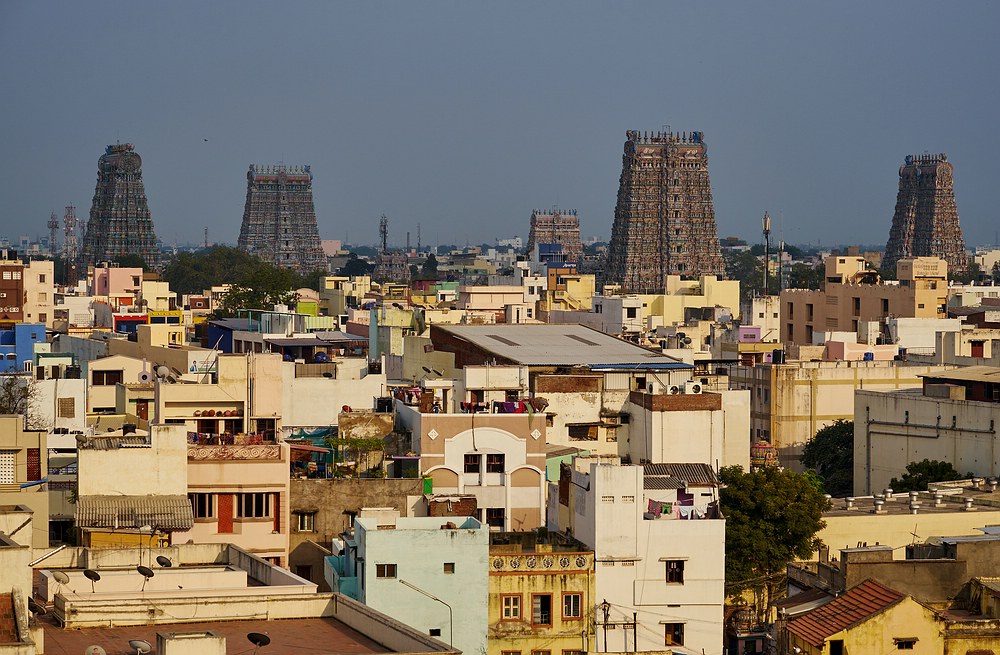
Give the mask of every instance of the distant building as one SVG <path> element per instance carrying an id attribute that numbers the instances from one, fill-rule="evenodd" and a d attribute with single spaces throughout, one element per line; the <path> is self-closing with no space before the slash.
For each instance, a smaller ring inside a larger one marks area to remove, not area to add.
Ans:
<path id="1" fill-rule="evenodd" d="M 967 255 L 954 196 L 953 165 L 947 161 L 947 154 L 907 156 L 899 171 L 899 190 L 888 241 L 882 262 L 883 270 L 893 271 L 899 259 L 911 257 L 938 257 L 946 260 L 951 271 L 963 271 L 968 267 Z"/>
<path id="2" fill-rule="evenodd" d="M 247 175 L 247 196 L 238 245 L 243 250 L 279 267 L 293 269 L 304 274 L 326 269 L 326 261 L 319 236 L 312 192 L 312 174 L 309 166 L 262 166 L 250 165 Z"/>
<path id="3" fill-rule="evenodd" d="M 98 164 L 98 180 L 82 247 L 81 260 L 82 267 L 131 255 L 138 255 L 150 266 L 156 266 L 159 258 L 157 242 L 144 188 L 141 169 L 142 161 L 132 144 L 107 145 L 105 154 L 100 157 Z"/>
<path id="4" fill-rule="evenodd" d="M 536 247 L 542 244 L 560 244 L 568 262 L 578 263 L 582 257 L 582 248 L 579 221 L 576 210 L 563 211 L 555 209 L 549 211 L 536 209 L 531 214 L 529 236 L 527 246 L 527 250 L 530 256 Z"/>
<path id="5" fill-rule="evenodd" d="M 717 231 L 708 170 L 707 149 L 702 132 L 680 133 L 669 132 L 643 133 L 627 131 L 621 176 L 606 270 L 607 282 L 621 285 L 625 290 L 649 293 L 661 292 L 665 288 L 667 275 L 694 277 L 705 275 L 724 276 L 725 272 Z"/>

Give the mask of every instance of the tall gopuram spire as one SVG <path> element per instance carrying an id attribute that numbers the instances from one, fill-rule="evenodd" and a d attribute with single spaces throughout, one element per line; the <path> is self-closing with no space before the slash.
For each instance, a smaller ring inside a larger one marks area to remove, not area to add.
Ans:
<path id="1" fill-rule="evenodd" d="M 894 275 L 897 261 L 907 257 L 932 256 L 947 260 L 950 277 L 955 272 L 966 271 L 968 264 L 967 255 L 958 215 L 954 192 L 953 165 L 947 161 L 947 154 L 908 155 L 899 170 L 899 186 L 893 218 L 882 266 L 887 274 Z"/>
<path id="2" fill-rule="evenodd" d="M 312 193 L 312 175 L 310 166 L 258 166 L 251 164 L 247 174 L 247 196 L 238 245 L 242 249 L 277 266 L 307 273 L 326 269 L 326 262 L 319 235 Z"/>
<path id="3" fill-rule="evenodd" d="M 662 292 L 668 275 L 696 278 L 703 275 L 724 276 L 725 268 L 717 233 L 708 168 L 707 149 L 702 132 L 668 132 L 643 133 L 627 131 L 620 182 L 607 264 L 606 282 L 619 284 L 626 290 L 642 292 Z"/>
<path id="4" fill-rule="evenodd" d="M 79 261 L 86 271 L 86 266 L 108 261 L 132 254 L 141 256 L 149 266 L 154 267 L 158 264 L 159 256 L 157 241 L 145 192 L 141 168 L 143 162 L 131 143 L 108 145 L 104 154 L 99 158 L 97 183 Z"/>

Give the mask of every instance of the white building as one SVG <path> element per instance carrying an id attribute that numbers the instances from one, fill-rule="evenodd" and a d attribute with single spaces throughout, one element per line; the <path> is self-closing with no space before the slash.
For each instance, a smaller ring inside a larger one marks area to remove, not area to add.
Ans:
<path id="1" fill-rule="evenodd" d="M 477 654 L 487 653 L 489 529 L 474 518 L 458 519 L 459 525 L 438 517 L 399 517 L 395 510 L 365 510 L 355 521 L 353 537 L 347 536 L 340 545 L 341 554 L 328 558 L 327 577 L 332 589 L 338 590 L 422 632 L 452 645 L 464 653 Z"/>
<path id="2" fill-rule="evenodd" d="M 599 651 L 663 651 L 667 649 L 685 653 L 719 653 L 723 639 L 723 627 L 725 548 L 725 523 L 718 511 L 717 479 L 711 467 L 703 464 L 654 464 L 643 467 L 591 463 L 588 474 L 570 470 L 552 490 L 559 500 L 549 500 L 550 518 L 559 517 L 560 524 L 549 524 L 550 531 L 571 528 L 575 538 L 594 548 L 596 564 L 596 605 L 593 609 Z"/>

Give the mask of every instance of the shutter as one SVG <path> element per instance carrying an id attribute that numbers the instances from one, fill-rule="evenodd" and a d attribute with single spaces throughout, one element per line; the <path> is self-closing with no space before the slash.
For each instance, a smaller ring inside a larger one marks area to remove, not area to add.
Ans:
<path id="1" fill-rule="evenodd" d="M 272 510 L 273 512 L 274 530 L 277 534 L 281 532 L 281 528 L 280 493 L 273 493 L 273 506 Z"/>
<path id="2" fill-rule="evenodd" d="M 41 480 L 41 470 L 40 449 L 36 448 L 29 448 L 27 451 L 27 481 L 30 482 Z"/>
<path id="3" fill-rule="evenodd" d="M 220 494 L 217 496 L 218 508 L 218 534 L 229 534 L 233 533 L 233 494 Z"/>

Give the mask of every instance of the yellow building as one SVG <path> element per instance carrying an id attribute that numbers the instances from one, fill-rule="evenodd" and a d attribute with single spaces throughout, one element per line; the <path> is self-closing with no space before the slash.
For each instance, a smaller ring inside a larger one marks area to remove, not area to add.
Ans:
<path id="1" fill-rule="evenodd" d="M 795 617 L 779 630 L 779 639 L 784 647 L 780 652 L 810 655 L 853 655 L 887 653 L 903 650 L 919 655 L 939 655 L 945 651 L 941 624 L 934 611 L 901 593 L 869 579 L 822 606 Z"/>
<path id="2" fill-rule="evenodd" d="M 848 331 L 857 333 L 859 322 L 883 320 L 887 317 L 946 318 L 946 305 L 948 293 L 948 273 L 946 260 L 930 257 L 922 257 L 898 260 L 897 265 L 898 283 L 887 284 L 881 281 L 877 272 L 868 268 L 866 260 L 858 256 L 830 256 L 825 261 L 826 282 L 824 290 L 789 289 L 781 292 L 781 341 L 799 344 L 812 344 L 814 332 Z"/>
<path id="3" fill-rule="evenodd" d="M 328 276 L 322 279 L 319 294 L 319 312 L 333 317 L 346 313 L 347 307 L 360 307 L 363 297 L 372 289 L 372 282 L 369 276 L 346 277 L 338 276 Z"/>
<path id="4" fill-rule="evenodd" d="M 490 549 L 488 655 L 576 655 L 595 651 L 594 628 L 595 584 L 594 553 L 578 542 L 553 533 L 547 536 L 548 544 L 534 543 L 535 533 L 497 533 L 492 535 Z"/>
<path id="5" fill-rule="evenodd" d="M 572 310 L 590 311 L 592 307 L 592 300 L 596 287 L 596 277 L 591 274 L 577 274 L 566 271 L 557 275 L 553 274 L 553 269 L 549 268 L 548 288 L 543 292 L 538 304 L 538 312 L 545 312 L 559 310 L 574 311 Z"/>
<path id="6" fill-rule="evenodd" d="M 642 295 L 651 329 L 664 325 L 684 322 L 685 308 L 722 307 L 730 309 L 734 319 L 740 318 L 740 289 L 738 281 L 719 280 L 716 276 L 703 276 L 696 280 L 684 280 L 678 276 L 668 276 L 664 294 Z"/>

